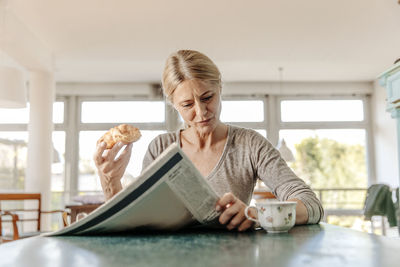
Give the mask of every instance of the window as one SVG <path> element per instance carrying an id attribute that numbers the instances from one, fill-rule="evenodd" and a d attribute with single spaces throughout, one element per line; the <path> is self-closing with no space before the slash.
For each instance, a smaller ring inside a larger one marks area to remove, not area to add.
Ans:
<path id="1" fill-rule="evenodd" d="M 368 96 L 342 97 L 319 98 L 315 97 L 286 97 L 278 100 L 281 116 L 277 118 L 279 131 L 279 138 L 285 140 L 287 145 L 294 153 L 295 161 L 287 163 L 298 176 L 305 180 L 315 191 L 326 210 L 362 210 L 368 183 L 373 177 L 371 170 L 373 162 L 369 153 L 372 144 L 370 130 L 371 126 L 365 110 L 369 109 Z M 359 219 L 354 213 L 353 216 L 341 217 L 340 221 L 332 215 L 326 219 L 330 223 L 346 226 L 351 226 Z"/>
<path id="2" fill-rule="evenodd" d="M 222 103 L 221 117 L 221 121 L 230 122 L 264 122 L 264 102 L 259 100 L 224 100 Z"/>
<path id="3" fill-rule="evenodd" d="M 315 189 L 322 188 L 367 188 L 366 153 L 366 131 L 363 129 L 315 129 L 313 130 L 280 130 L 280 138 L 285 140 L 287 145 L 294 154 L 296 160 L 289 164 L 299 176 Z"/>
<path id="4" fill-rule="evenodd" d="M 127 100 L 117 100 L 113 101 L 107 100 L 103 100 L 99 101 L 95 99 L 85 98 L 76 102 L 81 104 L 81 117 L 76 120 L 81 121 L 79 135 L 79 169 L 78 167 L 79 176 L 76 191 L 84 194 L 88 193 L 101 192 L 102 190 L 100 182 L 93 159 L 96 148 L 96 142 L 103 134 L 111 128 L 121 123 L 130 123 L 138 126 L 141 130 L 142 136 L 138 141 L 133 144 L 131 159 L 126 171 L 122 180 L 124 184 L 131 182 L 136 177 L 140 174 L 142 167 L 142 160 L 149 144 L 151 140 L 160 134 L 165 132 L 166 124 L 166 120 L 165 105 L 164 101 L 150 101 L 137 99 Z"/>
<path id="5" fill-rule="evenodd" d="M 65 187 L 64 180 L 65 182 L 65 145 L 66 135 L 65 131 L 54 131 L 52 136 L 53 146 L 53 162 L 51 168 L 52 172 L 51 183 L 51 192 L 63 192 Z"/>
<path id="6" fill-rule="evenodd" d="M 79 141 L 80 145 L 79 159 L 79 177 L 78 192 L 85 192 L 102 191 L 101 184 L 96 172 L 96 168 L 93 160 L 93 156 L 96 146 L 96 142 L 104 133 L 104 131 L 85 131 L 80 133 Z M 143 130 L 141 132 L 142 136 L 138 141 L 133 144 L 131 159 L 123 178 L 123 182 L 126 183 L 130 182 L 139 175 L 142 169 L 142 160 L 149 144 L 156 136 L 165 132 L 166 131 L 149 131 Z"/>
<path id="7" fill-rule="evenodd" d="M 364 112 L 366 100 L 360 97 L 356 99 L 306 99 L 302 98 L 280 99 L 281 110 L 279 138 L 284 140 L 295 155 L 296 161 L 290 165 L 298 175 L 309 182 L 313 188 L 345 188 L 366 187 L 368 179 L 366 162 L 367 140 L 367 132 L 368 124 L 365 118 Z"/>
<path id="8" fill-rule="evenodd" d="M 25 172 L 27 165 L 27 153 L 28 133 L 27 131 L 29 119 L 29 102 L 26 108 L 18 109 L 0 109 L 0 188 L 12 191 L 24 190 L 25 182 Z M 64 102 L 58 101 L 53 104 L 53 122 L 61 125 L 64 121 Z M 65 133 L 62 137 L 56 133 L 53 137 L 53 141 L 55 135 L 58 136 L 57 141 L 56 150 L 63 151 L 63 147 L 65 142 Z M 64 184 L 64 177 L 58 179 L 59 187 Z M 53 180 L 51 184 L 57 184 Z"/>
<path id="9" fill-rule="evenodd" d="M 0 188 L 4 190 L 8 190 L 12 191 L 17 190 L 24 190 L 26 164 L 27 156 L 27 145 L 28 135 L 26 131 L 10 131 L 8 132 L 0 132 Z"/>
<path id="10" fill-rule="evenodd" d="M 363 102 L 360 100 L 285 100 L 281 102 L 281 120 L 284 122 L 305 122 L 328 121 L 364 121 Z"/>
<path id="11" fill-rule="evenodd" d="M 257 97 L 251 98 L 247 97 L 241 100 L 239 97 L 224 97 L 222 101 L 222 105 L 221 114 L 220 118 L 222 122 L 256 130 L 258 132 L 265 137 L 267 137 L 267 121 L 265 117 L 267 106 L 265 97 Z"/>
<path id="12" fill-rule="evenodd" d="M 165 105 L 163 101 L 90 101 L 82 102 L 82 114 L 81 121 L 84 123 L 112 123 L 135 122 L 139 123 L 160 122 L 165 122 Z"/>

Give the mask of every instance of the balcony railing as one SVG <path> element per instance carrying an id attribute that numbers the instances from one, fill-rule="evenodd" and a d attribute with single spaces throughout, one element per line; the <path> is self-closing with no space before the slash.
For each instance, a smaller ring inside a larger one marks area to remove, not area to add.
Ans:
<path id="1" fill-rule="evenodd" d="M 313 189 L 317 195 L 321 202 L 323 206 L 325 211 L 325 215 L 323 220 L 326 221 L 328 216 L 362 216 L 367 192 L 367 188 L 322 188 L 320 189 Z"/>

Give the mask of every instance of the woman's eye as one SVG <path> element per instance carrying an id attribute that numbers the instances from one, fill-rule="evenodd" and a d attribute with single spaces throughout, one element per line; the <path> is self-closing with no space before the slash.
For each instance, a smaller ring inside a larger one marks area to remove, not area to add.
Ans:
<path id="1" fill-rule="evenodd" d="M 208 96 L 202 99 L 203 101 L 207 101 L 211 99 L 212 98 L 212 94 L 211 96 Z"/>
<path id="2" fill-rule="evenodd" d="M 190 107 L 192 104 L 185 104 L 181 106 L 185 107 L 184 108 Z"/>

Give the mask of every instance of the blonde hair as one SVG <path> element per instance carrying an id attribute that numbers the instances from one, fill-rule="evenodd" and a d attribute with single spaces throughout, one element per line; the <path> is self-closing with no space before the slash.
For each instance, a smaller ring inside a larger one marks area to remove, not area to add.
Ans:
<path id="1" fill-rule="evenodd" d="M 197 79 L 203 81 L 221 88 L 221 74 L 217 67 L 211 59 L 205 55 L 195 50 L 179 50 L 171 55 L 167 58 L 162 77 L 162 86 L 164 94 L 169 101 L 172 102 L 172 96 L 175 90 L 179 85 L 181 83 L 187 80 Z"/>

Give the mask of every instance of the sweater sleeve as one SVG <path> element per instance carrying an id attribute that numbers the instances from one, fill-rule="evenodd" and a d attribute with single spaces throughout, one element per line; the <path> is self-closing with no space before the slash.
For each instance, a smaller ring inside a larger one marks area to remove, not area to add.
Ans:
<path id="1" fill-rule="evenodd" d="M 159 154 L 158 150 L 157 141 L 157 137 L 150 142 L 150 143 L 143 159 L 142 166 L 142 172 L 156 159 Z"/>
<path id="2" fill-rule="evenodd" d="M 298 199 L 304 203 L 308 213 L 308 224 L 318 223 L 323 217 L 324 212 L 321 203 L 308 185 L 294 173 L 282 158 L 278 150 L 277 150 L 262 136 L 257 133 L 251 137 L 251 143 L 254 165 L 258 176 L 273 192 L 279 200 Z"/>
<path id="3" fill-rule="evenodd" d="M 176 135 L 173 133 L 165 133 L 167 134 L 163 134 L 159 135 L 152 140 L 149 145 L 142 162 L 142 172 L 164 151 L 168 146 L 175 142 L 176 142 Z"/>

